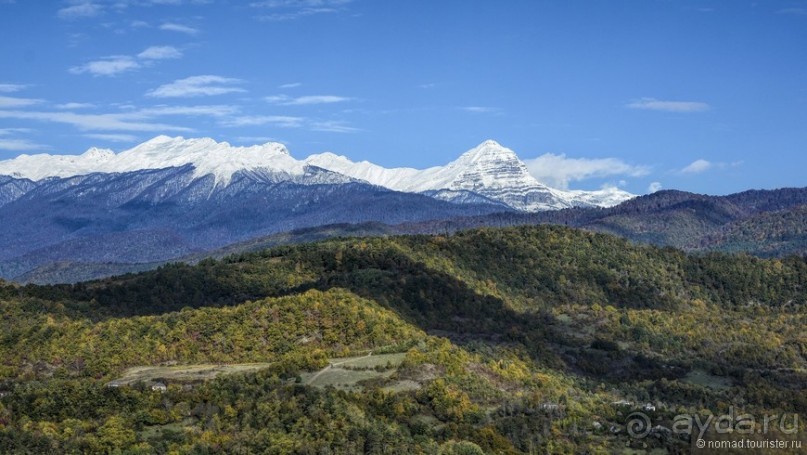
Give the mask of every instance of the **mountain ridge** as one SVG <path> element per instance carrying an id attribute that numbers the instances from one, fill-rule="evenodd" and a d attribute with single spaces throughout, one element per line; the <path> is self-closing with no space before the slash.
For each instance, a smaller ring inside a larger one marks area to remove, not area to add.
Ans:
<path id="1" fill-rule="evenodd" d="M 80 155 L 21 155 L 16 158 L 0 162 L 0 174 L 36 182 L 51 177 L 66 178 L 94 173 L 120 173 L 191 165 L 194 169 L 194 179 L 213 174 L 217 185 L 227 186 L 236 172 L 271 172 L 291 180 L 305 173 L 308 167 L 314 166 L 396 191 L 432 195 L 436 198 L 458 203 L 469 201 L 476 203 L 489 199 L 514 209 L 527 212 L 581 206 L 612 206 L 635 196 L 615 188 L 594 191 L 553 189 L 535 179 L 515 152 L 492 140 L 488 140 L 462 154 L 459 158 L 445 165 L 420 170 L 412 168 L 387 168 L 365 161 L 356 163 L 346 157 L 327 152 L 298 160 L 292 157 L 284 144 L 273 142 L 245 147 L 232 146 L 226 142 L 218 142 L 210 138 L 191 138 L 159 136 L 116 154 L 108 149 L 92 148 Z M 469 192 L 482 198 L 469 197 Z"/>

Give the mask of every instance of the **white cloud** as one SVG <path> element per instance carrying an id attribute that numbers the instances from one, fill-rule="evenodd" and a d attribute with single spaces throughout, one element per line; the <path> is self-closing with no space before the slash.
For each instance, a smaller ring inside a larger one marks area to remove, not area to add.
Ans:
<path id="1" fill-rule="evenodd" d="M 244 82 L 238 79 L 224 77 L 212 75 L 201 75 L 178 80 L 171 83 L 160 86 L 153 90 L 149 91 L 146 95 L 152 97 L 170 98 L 171 97 L 191 97 L 221 95 L 223 94 L 245 92 L 243 88 L 232 86 Z"/>
<path id="2" fill-rule="evenodd" d="M 103 9 L 101 5 L 90 2 L 82 2 L 77 4 L 58 10 L 57 14 L 60 19 L 71 20 L 80 18 L 93 17 L 99 15 Z"/>
<path id="3" fill-rule="evenodd" d="M 118 114 L 78 114 L 71 112 L 52 112 L 12 111 L 0 110 L 0 118 L 8 118 L 67 124 L 85 131 L 131 131 L 160 132 L 175 131 L 179 132 L 192 131 L 192 129 L 168 124 L 151 122 L 147 116 L 142 115 L 137 112 Z"/>
<path id="4" fill-rule="evenodd" d="M 28 86 L 19 84 L 14 84 L 2 83 L 4 84 L 0 84 L 0 93 L 10 93 L 19 91 L 23 90 Z"/>
<path id="5" fill-rule="evenodd" d="M 30 129 L 26 128 L 0 128 L 0 136 L 5 136 L 17 133 L 26 133 L 31 131 Z"/>
<path id="6" fill-rule="evenodd" d="M 278 86 L 279 89 L 289 89 L 299 87 L 303 84 L 299 82 L 295 82 L 293 83 L 288 83 Z"/>
<path id="7" fill-rule="evenodd" d="M 584 180 L 591 178 L 598 178 L 621 175 L 635 177 L 647 175 L 650 171 L 647 166 L 637 166 L 628 164 L 617 158 L 602 158 L 598 159 L 578 158 L 567 158 L 565 154 L 556 155 L 551 153 L 547 153 L 534 159 L 524 161 L 531 175 L 541 182 L 551 187 L 563 189 L 568 188 L 570 182 Z"/>
<path id="8" fill-rule="evenodd" d="M 289 116 L 238 116 L 221 121 L 222 126 L 233 127 L 256 126 L 267 125 L 272 125 L 283 128 L 298 128 L 302 126 L 306 118 Z"/>
<path id="9" fill-rule="evenodd" d="M 137 136 L 126 134 L 102 134 L 85 134 L 84 136 L 88 138 L 97 139 L 102 141 L 113 142 L 134 142 L 138 140 Z"/>
<path id="10" fill-rule="evenodd" d="M 89 103 L 67 102 L 69 103 L 59 104 L 53 106 L 58 109 L 65 110 L 85 109 L 94 108 L 96 105 Z"/>
<path id="11" fill-rule="evenodd" d="M 167 31 L 171 31 L 188 34 L 189 35 L 195 35 L 199 33 L 199 30 L 185 25 L 174 23 L 165 23 L 160 26 L 161 30 Z"/>
<path id="12" fill-rule="evenodd" d="M 23 107 L 32 105 L 37 104 L 43 101 L 38 99 L 24 98 L 18 98 L 14 97 L 0 96 L 0 108 L 8 108 Z"/>
<path id="13" fill-rule="evenodd" d="M 294 98 L 283 95 L 277 95 L 275 96 L 270 96 L 265 98 L 265 100 L 273 104 L 289 106 L 294 105 L 305 105 L 328 104 L 343 102 L 351 100 L 351 98 L 347 97 L 327 95 L 303 96 Z"/>
<path id="14" fill-rule="evenodd" d="M 652 181 L 648 187 L 647 192 L 648 193 L 654 193 L 661 190 L 663 187 L 661 183 L 656 181 L 653 182 Z"/>
<path id="15" fill-rule="evenodd" d="M 352 133 L 362 131 L 358 128 L 352 127 L 341 121 L 320 121 L 318 122 L 313 122 L 311 125 L 311 130 L 324 132 L 347 133 Z"/>
<path id="16" fill-rule="evenodd" d="M 713 163 L 709 161 L 702 159 L 698 159 L 691 163 L 687 166 L 680 170 L 680 173 L 687 174 L 696 174 L 704 172 L 714 167 Z"/>
<path id="17" fill-rule="evenodd" d="M 172 46 L 151 46 L 138 54 L 138 58 L 151 60 L 174 59 L 181 58 L 183 54 L 180 50 Z"/>
<path id="18" fill-rule="evenodd" d="M 34 143 L 26 139 L 8 138 L 4 136 L 14 135 L 17 133 L 25 133 L 31 131 L 25 128 L 4 128 L 0 130 L 0 150 L 17 151 L 25 151 L 49 149 L 49 146 Z"/>
<path id="19" fill-rule="evenodd" d="M 140 68 L 140 64 L 130 56 L 120 55 L 118 56 L 111 56 L 79 66 L 71 68 L 69 71 L 74 74 L 90 73 L 94 76 L 115 76 L 124 72 Z"/>
<path id="20" fill-rule="evenodd" d="M 34 143 L 28 140 L 24 139 L 10 139 L 0 138 L 0 150 L 15 151 L 25 151 L 40 150 L 49 149 L 50 147 L 43 145 Z"/>
<path id="21" fill-rule="evenodd" d="M 80 74 L 89 73 L 95 76 L 115 76 L 122 73 L 138 69 L 144 65 L 149 66 L 151 60 L 156 60 L 173 59 L 182 57 L 182 52 L 173 46 L 153 46 L 144 50 L 136 56 L 139 58 L 146 61 L 141 63 L 131 56 L 127 55 L 118 55 L 106 57 L 78 66 L 70 68 L 68 71 L 74 74 Z"/>
<path id="22" fill-rule="evenodd" d="M 198 106 L 159 106 L 141 109 L 135 112 L 136 114 L 144 117 L 165 116 L 200 116 L 223 117 L 234 114 L 239 111 L 236 107 L 228 105 L 200 105 Z"/>
<path id="23" fill-rule="evenodd" d="M 699 112 L 705 111 L 710 109 L 710 107 L 707 103 L 694 101 L 668 101 L 658 100 L 654 98 L 641 98 L 625 105 L 631 109 L 650 110 L 682 113 Z"/>

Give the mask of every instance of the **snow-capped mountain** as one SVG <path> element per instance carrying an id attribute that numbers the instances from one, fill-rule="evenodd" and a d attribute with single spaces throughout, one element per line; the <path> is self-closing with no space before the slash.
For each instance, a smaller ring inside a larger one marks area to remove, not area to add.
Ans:
<path id="1" fill-rule="evenodd" d="M 39 271 L 60 264 L 90 264 L 90 268 L 115 263 L 136 269 L 274 233 L 337 223 L 352 224 L 370 222 L 392 225 L 460 219 L 504 212 L 547 210 L 574 206 L 613 205 L 632 195 L 616 190 L 611 192 L 557 191 L 535 180 L 513 151 L 488 140 L 446 165 L 427 169 L 389 169 L 367 162 L 356 163 L 330 152 L 296 160 L 282 144 L 274 143 L 240 148 L 206 138 L 190 139 L 159 136 L 121 153 L 93 148 L 81 155 L 23 155 L 0 164 L 0 278 L 25 280 Z M 104 275 L 102 271 L 84 277 Z"/>
<path id="2" fill-rule="evenodd" d="M 225 142 L 218 142 L 209 138 L 189 139 L 158 136 L 133 148 L 117 154 L 110 150 L 93 148 L 79 156 L 41 154 L 37 155 L 21 155 L 14 159 L 0 162 L 0 174 L 37 181 L 47 177 L 69 177 L 94 173 L 120 173 L 151 169 L 161 169 L 191 165 L 194 169 L 195 178 L 213 174 L 216 182 L 226 186 L 237 171 L 263 170 L 295 176 L 304 175 L 306 164 L 292 158 L 284 145 L 279 143 L 270 143 L 248 147 L 233 147 Z"/>
<path id="3" fill-rule="evenodd" d="M 483 200 L 494 201 L 520 211 L 535 211 L 557 209 L 579 206 L 594 206 L 611 207 L 635 196 L 615 188 L 596 191 L 564 191 L 550 188 L 531 176 L 526 166 L 511 149 L 504 147 L 492 140 L 488 140 L 461 155 L 458 159 L 446 165 L 420 170 L 409 168 L 399 168 L 389 169 L 367 162 L 354 163 L 345 157 L 329 153 L 314 155 L 306 159 L 308 163 L 381 186 L 399 191 L 422 193 L 441 199 L 458 202 L 469 200 L 476 202 Z"/>
<path id="4" fill-rule="evenodd" d="M 0 162 L 0 175 L 36 181 L 49 177 L 70 177 L 95 173 L 119 173 L 187 166 L 192 166 L 194 179 L 212 175 L 217 186 L 227 187 L 236 173 L 243 172 L 278 182 L 286 180 L 304 184 L 318 184 L 325 175 L 329 182 L 335 182 L 333 173 L 400 192 L 424 194 L 434 198 L 456 203 L 491 204 L 522 211 L 537 211 L 582 206 L 612 206 L 635 196 L 617 189 L 594 191 L 566 191 L 550 188 L 530 175 L 526 166 L 513 151 L 491 140 L 482 143 L 446 165 L 421 170 L 409 168 L 388 169 L 366 161 L 356 163 L 343 156 L 327 153 L 313 155 L 303 160 L 294 159 L 283 144 L 275 143 L 245 147 L 236 147 L 207 138 L 189 139 L 160 136 L 118 154 L 108 150 L 93 148 L 78 156 L 50 155 L 22 155 L 14 159 Z M 331 172 L 313 177 L 312 167 L 324 169 Z M 21 192 L 15 191 L 8 199 Z"/>

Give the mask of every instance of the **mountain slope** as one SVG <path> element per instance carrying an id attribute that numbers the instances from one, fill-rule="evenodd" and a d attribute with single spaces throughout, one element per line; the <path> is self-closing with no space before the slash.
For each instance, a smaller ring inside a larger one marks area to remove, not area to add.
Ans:
<path id="1" fill-rule="evenodd" d="M 142 274 L 76 285 L 19 287 L 0 285 L 0 452 L 196 452 L 387 453 L 391 447 L 404 453 L 689 453 L 697 438 L 718 439 L 715 430 L 668 433 L 680 416 L 690 419 L 735 412 L 752 415 L 787 415 L 786 426 L 772 424 L 764 438 L 803 439 L 804 422 L 789 433 L 793 416 L 806 413 L 804 335 L 807 264 L 804 259 L 762 260 L 746 256 L 688 255 L 676 250 L 634 245 L 618 237 L 553 226 L 481 229 L 454 235 L 343 239 L 278 248 L 190 266 L 177 264 Z M 115 382 L 131 368 L 169 372 L 245 368 L 241 373 L 215 376 L 155 374 L 141 384 Z M 641 412 L 653 426 L 636 428 L 636 412 Z M 155 381 L 163 382 L 167 389 L 151 389 Z"/>
<path id="2" fill-rule="evenodd" d="M 258 171 L 239 171 L 231 175 L 226 186 L 219 183 L 212 174 L 196 178 L 194 168 L 187 166 L 178 168 L 45 179 L 24 195 L 0 207 L 0 218 L 5 221 L 0 228 L 0 276 L 11 279 L 44 265 L 66 261 L 92 263 L 120 262 L 125 263 L 154 263 L 212 249 L 261 235 L 332 223 L 357 223 L 372 221 L 394 224 L 406 221 L 489 213 L 502 208 L 486 205 L 455 205 L 420 195 L 395 192 L 361 182 L 315 167 L 305 167 L 299 175 Z"/>

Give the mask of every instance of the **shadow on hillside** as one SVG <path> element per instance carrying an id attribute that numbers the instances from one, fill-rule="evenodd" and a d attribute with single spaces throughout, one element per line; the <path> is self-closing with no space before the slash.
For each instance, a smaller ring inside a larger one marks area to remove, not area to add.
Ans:
<path id="1" fill-rule="evenodd" d="M 408 322 L 431 334 L 445 337 L 460 345 L 474 341 L 522 346 L 538 364 L 572 373 L 617 380 L 632 371 L 661 371 L 662 367 L 652 360 L 617 351 L 607 352 L 590 348 L 589 342 L 564 331 L 569 330 L 547 311 L 536 306 L 533 313 L 513 310 L 501 299 L 478 292 L 463 281 L 447 273 L 433 269 L 392 248 L 365 251 L 360 248 L 333 249 L 321 246 L 274 250 L 269 255 L 257 254 L 229 261 L 204 261 L 194 267 L 176 263 L 152 272 L 73 286 L 27 287 L 23 292 L 50 300 L 75 302 L 66 306 L 71 316 L 89 317 L 96 320 L 118 317 L 156 315 L 189 308 L 231 306 L 250 300 L 299 294 L 311 289 L 326 291 L 332 288 L 343 288 L 386 307 Z M 289 286 L 289 277 L 304 277 L 308 272 L 297 272 L 297 268 L 314 272 L 300 284 Z M 619 365 L 620 374 L 608 365 Z M 635 373 L 636 377 L 647 375 Z"/>

